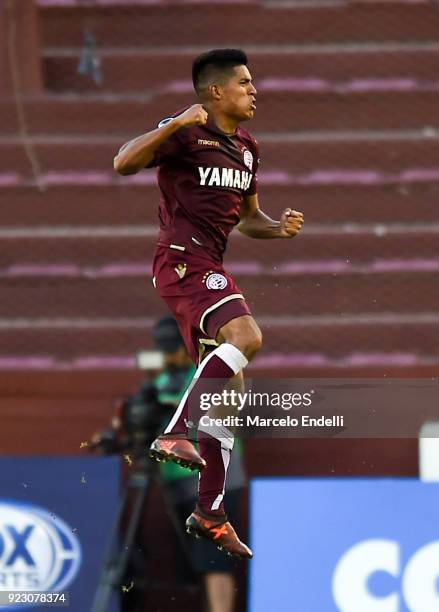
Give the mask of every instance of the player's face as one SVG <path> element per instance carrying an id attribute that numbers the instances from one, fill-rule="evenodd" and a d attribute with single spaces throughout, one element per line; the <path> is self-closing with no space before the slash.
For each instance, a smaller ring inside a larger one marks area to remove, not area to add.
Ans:
<path id="1" fill-rule="evenodd" d="M 234 68 L 234 74 L 222 85 L 222 103 L 223 109 L 226 114 L 235 118 L 239 121 L 252 120 L 256 106 L 255 102 L 257 91 L 253 85 L 251 75 L 247 67 L 243 65 Z"/>

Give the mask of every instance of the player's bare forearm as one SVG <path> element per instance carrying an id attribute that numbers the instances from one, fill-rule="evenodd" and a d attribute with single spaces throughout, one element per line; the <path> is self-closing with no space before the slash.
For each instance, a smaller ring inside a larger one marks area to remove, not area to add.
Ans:
<path id="1" fill-rule="evenodd" d="M 153 161 L 155 152 L 161 144 L 165 142 L 173 133 L 182 128 L 194 125 L 202 125 L 206 123 L 207 119 L 207 113 L 201 105 L 197 104 L 191 107 L 167 123 L 124 144 L 120 149 L 114 160 L 114 168 L 119 174 L 126 175 L 135 174 L 147 166 Z"/>
<path id="2" fill-rule="evenodd" d="M 279 221 L 273 220 L 260 209 L 258 202 L 257 195 L 245 197 L 241 206 L 241 220 L 237 227 L 240 232 L 252 238 L 261 239 L 288 238 L 292 238 L 298 234 L 302 226 L 304 221 L 302 213 L 288 208 L 283 212 Z"/>
<path id="3" fill-rule="evenodd" d="M 237 227 L 240 232 L 249 237 L 257 239 L 271 239 L 280 237 L 280 222 L 272 219 L 260 210 L 258 209 L 257 213 L 253 216 L 248 216 L 241 220 Z"/>
<path id="4" fill-rule="evenodd" d="M 176 119 L 163 126 L 136 138 L 128 142 L 123 145 L 114 159 L 114 169 L 120 174 L 124 175 L 135 174 L 150 164 L 154 157 L 154 153 L 159 146 L 168 139 L 170 135 L 180 128 L 179 122 Z"/>

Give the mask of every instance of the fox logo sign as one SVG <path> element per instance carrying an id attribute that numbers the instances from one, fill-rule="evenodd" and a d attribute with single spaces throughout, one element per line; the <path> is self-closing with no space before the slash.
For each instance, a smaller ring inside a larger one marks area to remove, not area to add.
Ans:
<path id="1" fill-rule="evenodd" d="M 12 502 L 0 502 L 0 590 L 37 591 L 59 591 L 71 584 L 79 569 L 81 562 L 81 549 L 78 538 L 72 533 L 72 529 L 60 518 L 37 506 Z"/>

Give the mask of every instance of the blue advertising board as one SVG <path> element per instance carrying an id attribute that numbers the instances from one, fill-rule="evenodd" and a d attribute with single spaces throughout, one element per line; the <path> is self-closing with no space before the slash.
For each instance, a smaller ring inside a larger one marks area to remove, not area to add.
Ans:
<path id="1" fill-rule="evenodd" d="M 251 528 L 250 541 L 254 556 L 250 566 L 249 612 L 292 612 L 437 612 L 439 608 L 439 483 L 423 483 L 414 479 L 279 479 L 255 479 L 251 485 Z"/>
<path id="2" fill-rule="evenodd" d="M 69 610 L 85 612 L 90 611 L 99 576 L 106 541 L 117 510 L 119 500 L 120 458 L 66 458 L 62 457 L 40 458 L 0 458 L 0 591 L 67 591 L 70 596 Z M 108 612 L 116 612 L 119 608 L 116 595 L 108 608 Z M 32 605 L 25 608 L 37 612 L 49 609 L 43 605 Z M 13 608 L 0 605 L 0 610 Z M 22 609 L 14 604 L 13 610 Z"/>

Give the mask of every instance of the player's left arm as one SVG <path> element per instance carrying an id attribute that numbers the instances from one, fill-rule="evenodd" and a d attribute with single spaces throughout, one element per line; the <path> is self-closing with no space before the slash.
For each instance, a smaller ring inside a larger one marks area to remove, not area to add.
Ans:
<path id="1" fill-rule="evenodd" d="M 241 204 L 240 213 L 240 223 L 236 226 L 240 232 L 252 238 L 261 239 L 284 238 L 292 238 L 298 234 L 304 222 L 304 218 L 302 213 L 288 208 L 284 210 L 279 221 L 273 220 L 260 209 L 257 194 L 245 195 Z"/>

